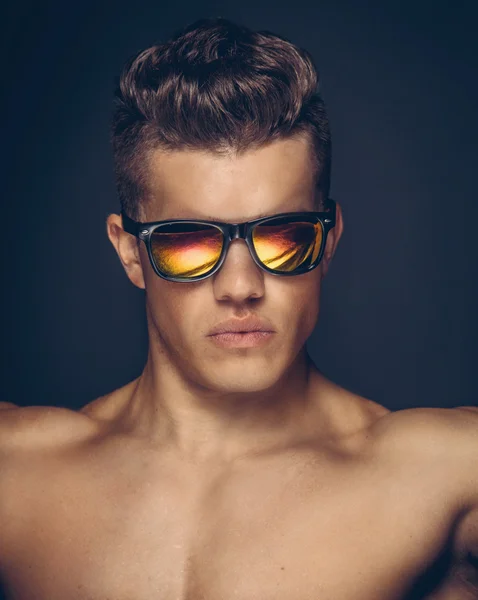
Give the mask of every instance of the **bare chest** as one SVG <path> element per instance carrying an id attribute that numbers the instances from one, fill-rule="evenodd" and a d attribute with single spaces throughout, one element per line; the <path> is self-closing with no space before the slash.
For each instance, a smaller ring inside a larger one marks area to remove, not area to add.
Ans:
<path id="1" fill-rule="evenodd" d="M 6 582 L 13 600 L 65 600 L 222 600 L 229 597 L 239 600 L 335 600 L 340 597 L 361 600 L 402 599 L 411 582 L 442 548 L 452 524 L 439 490 L 430 488 L 417 474 L 391 473 L 375 465 L 339 461 L 325 466 L 306 459 L 299 469 L 295 460 L 263 464 L 253 472 L 237 470 L 202 488 L 200 494 L 166 477 L 137 476 L 133 477 L 96 472 L 72 478 L 71 470 L 36 497 L 34 509 L 18 524 L 21 541 L 6 567 Z"/>

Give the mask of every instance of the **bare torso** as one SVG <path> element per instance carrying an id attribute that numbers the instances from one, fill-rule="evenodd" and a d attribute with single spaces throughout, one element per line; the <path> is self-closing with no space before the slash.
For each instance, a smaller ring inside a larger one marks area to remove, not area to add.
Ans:
<path id="1" fill-rule="evenodd" d="M 473 568 L 460 556 L 459 533 L 463 525 L 453 499 L 452 482 L 427 453 L 415 461 L 415 449 L 391 434 L 394 414 L 369 401 L 353 396 L 357 427 L 316 440 L 303 440 L 292 446 L 238 460 L 232 464 L 180 462 L 164 449 L 115 426 L 110 408 L 117 393 L 79 413 L 50 408 L 15 409 L 9 412 L 11 434 L 4 435 L 0 511 L 0 567 L 8 599 L 17 600 L 368 600 L 419 599 L 453 600 L 478 598 L 477 588 L 472 588 Z"/>

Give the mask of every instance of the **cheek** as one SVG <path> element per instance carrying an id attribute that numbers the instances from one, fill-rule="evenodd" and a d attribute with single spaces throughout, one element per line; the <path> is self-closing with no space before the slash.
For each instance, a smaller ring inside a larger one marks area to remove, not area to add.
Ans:
<path id="1" fill-rule="evenodd" d="M 188 332 L 189 330 L 186 318 L 189 318 L 188 309 L 181 300 L 180 294 L 172 293 L 156 293 L 156 288 L 154 291 L 150 289 L 147 294 L 146 304 L 148 327 L 148 334 L 149 342 L 156 350 L 160 354 L 165 354 L 169 357 L 173 356 L 182 357 L 185 361 L 189 355 Z"/>
<path id="2" fill-rule="evenodd" d="M 289 278 L 281 283 L 280 289 L 275 290 L 275 296 L 279 299 L 281 313 L 284 317 L 285 323 L 289 325 L 289 331 L 295 328 L 297 337 L 308 337 L 314 328 L 318 318 L 320 303 L 321 277 L 316 268 L 314 271 L 303 276 L 293 277 Z"/>
<path id="3" fill-rule="evenodd" d="M 170 282 L 157 277 L 147 282 L 146 289 L 146 301 L 148 313 L 155 328 L 163 339 L 170 345 L 184 346 L 185 339 L 204 330 L 206 326 L 204 317 L 205 313 L 204 308 L 205 304 L 203 294 L 199 294 L 198 284 L 178 283 Z"/>
<path id="4" fill-rule="evenodd" d="M 298 317 L 299 319 L 297 329 L 298 327 L 298 334 L 303 342 L 310 336 L 316 325 L 318 319 L 320 304 L 320 299 L 318 295 L 317 297 L 309 297 L 303 300 Z"/>
<path id="5" fill-rule="evenodd" d="M 149 314 L 151 315 L 156 326 L 161 330 L 169 324 L 173 323 L 178 324 L 181 320 L 181 315 L 188 315 L 186 301 L 190 294 L 188 291 L 192 284 L 176 283 L 168 281 L 158 276 L 154 271 L 151 265 L 145 248 L 141 248 L 141 260 L 145 285 L 146 302 Z"/>

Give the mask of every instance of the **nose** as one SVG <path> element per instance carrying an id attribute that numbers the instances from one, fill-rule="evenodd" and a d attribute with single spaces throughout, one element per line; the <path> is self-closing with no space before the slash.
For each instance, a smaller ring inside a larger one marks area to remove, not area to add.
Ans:
<path id="1" fill-rule="evenodd" d="M 225 260 L 218 272 L 213 275 L 213 285 L 215 298 L 219 301 L 229 300 L 238 303 L 243 302 L 251 298 L 261 298 L 264 294 L 264 278 L 265 272 L 254 262 L 246 243 L 243 239 L 233 239 L 230 244 Z"/>

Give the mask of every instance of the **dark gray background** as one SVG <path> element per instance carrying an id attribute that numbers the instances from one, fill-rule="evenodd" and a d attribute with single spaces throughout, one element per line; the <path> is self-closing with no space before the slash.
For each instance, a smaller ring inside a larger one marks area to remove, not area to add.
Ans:
<path id="1" fill-rule="evenodd" d="M 450 406 L 478 404 L 477 357 L 478 252 L 477 241 L 478 214 L 476 173 L 478 162 L 477 71 L 478 55 L 476 2 L 368 2 L 340 0 L 278 3 L 254 1 L 232 2 L 82 2 L 19 3 L 8 7 L 2 37 L 2 240 L 3 277 L 2 346 L 2 400 L 25 404 L 52 404 L 76 408 L 138 376 L 145 361 L 147 345 L 142 292 L 130 285 L 105 234 L 106 214 L 118 210 L 113 180 L 108 131 L 114 81 L 127 57 L 156 41 L 164 41 L 178 28 L 200 17 L 225 16 L 255 29 L 268 29 L 283 35 L 312 52 L 322 77 L 322 90 L 330 115 L 334 148 L 332 196 L 344 206 L 345 231 L 323 293 L 320 322 L 309 343 L 311 354 L 325 374 L 340 384 L 395 410 L 415 406 Z"/>

